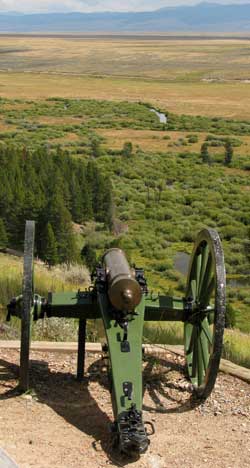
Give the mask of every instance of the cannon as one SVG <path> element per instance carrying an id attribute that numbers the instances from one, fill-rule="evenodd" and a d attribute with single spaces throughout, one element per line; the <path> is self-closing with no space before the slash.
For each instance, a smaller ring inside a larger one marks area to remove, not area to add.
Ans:
<path id="1" fill-rule="evenodd" d="M 108 353 L 111 394 L 114 418 L 112 429 L 113 438 L 120 452 L 130 456 L 138 456 L 147 450 L 149 443 L 149 434 L 143 421 L 142 404 L 143 387 L 142 378 L 142 341 L 144 321 L 182 321 L 184 326 L 184 349 L 186 358 L 187 374 L 191 382 L 195 395 L 203 401 L 209 396 L 213 389 L 217 376 L 222 350 L 225 319 L 225 293 L 226 285 L 223 252 L 219 236 L 215 230 L 205 228 L 198 234 L 191 256 L 184 297 L 174 297 L 149 293 L 143 269 L 130 267 L 122 250 L 114 248 L 107 251 L 92 276 L 92 287 L 84 291 L 49 293 L 47 298 L 41 297 L 35 292 L 33 261 L 34 249 L 35 225 L 34 221 L 26 221 L 24 252 L 23 289 L 21 295 L 11 300 L 8 306 L 8 321 L 14 315 L 21 319 L 20 373 L 19 384 L 22 391 L 29 389 L 29 359 L 31 322 L 47 317 L 66 317 L 79 320 L 77 378 L 80 382 L 84 375 L 86 324 L 87 320 L 102 318 L 107 342 L 105 346 Z"/>

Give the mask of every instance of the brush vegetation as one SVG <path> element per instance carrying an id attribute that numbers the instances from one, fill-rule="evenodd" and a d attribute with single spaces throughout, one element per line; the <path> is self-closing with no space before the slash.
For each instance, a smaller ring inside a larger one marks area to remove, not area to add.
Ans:
<path id="1" fill-rule="evenodd" d="M 190 253 L 197 232 L 205 226 L 217 229 L 223 241 L 227 273 L 230 277 L 229 298 L 236 311 L 236 325 L 244 331 L 249 331 L 248 308 L 249 294 L 245 284 L 250 274 L 249 163 L 248 150 L 249 122 L 229 119 L 182 115 L 167 113 L 167 124 L 160 124 L 156 115 L 150 111 L 151 105 L 147 103 L 134 103 L 51 98 L 45 101 L 2 100 L 0 115 L 9 129 L 0 134 L 2 141 L 2 153 L 5 157 L 6 165 L 10 164 L 6 154 L 11 154 L 13 138 L 19 159 L 24 155 L 23 169 L 36 171 L 31 184 L 35 193 L 46 178 L 46 173 L 39 179 L 42 158 L 47 161 L 46 166 L 53 164 L 62 171 L 55 187 L 62 188 L 63 199 L 75 222 L 82 223 L 84 218 L 81 212 L 78 216 L 76 209 L 86 210 L 87 203 L 77 203 L 76 195 L 93 197 L 98 191 L 99 184 L 91 194 L 90 186 L 86 185 L 88 174 L 81 181 L 75 178 L 90 166 L 101 172 L 105 190 L 112 189 L 113 195 L 112 207 L 103 209 L 99 199 L 96 203 L 95 220 L 100 222 L 89 223 L 86 216 L 77 239 L 79 254 L 86 244 L 96 251 L 97 256 L 106 248 L 116 244 L 125 249 L 131 260 L 145 268 L 150 287 L 161 292 L 173 291 L 183 293 L 185 280 L 175 268 L 175 257 L 178 252 Z M 9 222 L 3 212 L 2 216 L 10 243 L 14 232 L 11 217 Z M 228 142 L 234 150 L 230 165 L 225 165 L 225 153 Z M 201 147 L 205 141 L 209 155 L 209 165 L 202 160 Z M 41 212 L 28 206 L 25 212 L 39 221 Z M 43 217 L 50 217 L 45 202 L 43 206 Z M 143 137 L 148 142 L 141 147 L 139 143 Z M 112 234 L 105 227 L 105 222 L 113 229 Z M 53 251 L 53 240 L 47 231 L 50 236 L 50 251 Z M 27 199 L 33 201 L 31 190 Z M 14 204 L 9 213 L 16 211 Z M 68 124 L 61 125 L 66 118 Z M 53 224 L 53 218 L 46 220 Z M 45 124 L 44 119 L 52 119 Z M 73 176 L 75 183 L 70 183 Z M 62 180 L 68 184 L 63 186 Z"/>
<path id="2" fill-rule="evenodd" d="M 186 278 L 176 269 L 175 260 L 178 254 L 190 254 L 197 232 L 205 226 L 217 229 L 223 242 L 228 278 L 228 299 L 231 310 L 228 325 L 232 324 L 245 333 L 249 333 L 249 292 L 247 286 L 250 274 L 249 162 L 248 151 L 250 128 L 248 121 L 236 121 L 228 119 L 167 114 L 167 124 L 160 124 L 149 103 L 133 103 L 51 98 L 45 101 L 2 100 L 1 116 L 9 130 L 1 133 L 1 155 L 4 167 L 5 181 L 0 187 L 3 192 L 0 233 L 3 247 L 19 247 L 25 217 L 34 218 L 41 227 L 36 242 L 37 251 L 47 238 L 47 249 L 39 254 L 50 264 L 56 263 L 50 259 L 57 253 L 58 240 L 55 235 L 58 225 L 50 215 L 53 190 L 47 190 L 43 205 L 39 204 L 40 196 L 44 191 L 43 180 L 47 187 L 52 173 L 51 187 L 57 187 L 70 216 L 69 221 L 75 220 L 74 239 L 78 260 L 82 259 L 91 269 L 95 260 L 107 247 L 118 246 L 125 250 L 130 261 L 144 267 L 150 289 L 168 294 L 184 295 Z M 36 324 L 33 329 L 33 338 L 60 340 L 75 339 L 77 335 L 77 323 L 54 319 Z M 182 327 L 178 324 L 145 325 L 145 341 L 176 344 L 183 341 Z M 65 278 L 54 276 L 53 270 L 45 274 L 36 268 L 36 291 L 45 296 L 49 290 L 76 289 L 77 285 Z M 249 337 L 236 331 L 230 334 L 225 346 L 225 355 L 235 361 L 248 365 L 249 354 L 246 350 Z M 0 284 L 2 305 L 21 291 L 21 268 L 16 265 L 15 272 L 9 267 L 4 269 Z M 93 184 L 101 178 L 109 195 L 107 209 L 103 208 L 99 191 L 101 184 Z M 100 335 L 100 325 L 90 324 L 87 339 L 96 340 Z M 15 202 L 24 199 L 26 204 L 19 203 L 19 216 L 15 216 Z M 28 190 L 25 197 L 12 196 L 18 190 Z M 229 148 L 232 154 L 230 163 L 226 165 L 225 156 Z M 204 144 L 209 158 L 205 161 L 201 152 Z M 30 187 L 23 184 L 32 175 Z M 12 178 L 7 179 L 7 172 L 11 169 Z M 68 278 L 75 276 L 71 269 Z M 43 225 L 46 229 L 41 237 Z M 93 206 L 94 199 L 100 200 Z M 15 321 L 14 329 L 19 329 Z"/>

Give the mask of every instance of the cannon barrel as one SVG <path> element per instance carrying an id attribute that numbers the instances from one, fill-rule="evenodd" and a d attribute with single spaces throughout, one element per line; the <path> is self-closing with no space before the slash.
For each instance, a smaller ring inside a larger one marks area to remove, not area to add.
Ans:
<path id="1" fill-rule="evenodd" d="M 124 253 L 121 249 L 115 248 L 111 248 L 103 255 L 103 263 L 106 272 L 108 285 L 108 293 L 111 304 L 118 310 L 121 310 L 131 312 L 139 305 L 142 297 L 142 291 L 138 282 L 135 278 L 135 276 L 128 263 Z"/>

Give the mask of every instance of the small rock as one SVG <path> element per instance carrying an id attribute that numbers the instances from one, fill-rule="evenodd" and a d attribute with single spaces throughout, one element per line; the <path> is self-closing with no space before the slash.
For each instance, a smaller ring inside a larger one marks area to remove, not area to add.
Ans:
<path id="1" fill-rule="evenodd" d="M 32 396 L 29 394 L 25 394 L 21 396 L 23 397 L 21 398 L 31 401 L 32 400 Z"/>

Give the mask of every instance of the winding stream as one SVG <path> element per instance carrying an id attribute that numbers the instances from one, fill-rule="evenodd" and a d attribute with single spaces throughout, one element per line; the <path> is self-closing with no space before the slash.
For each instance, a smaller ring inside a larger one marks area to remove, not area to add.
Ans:
<path id="1" fill-rule="evenodd" d="M 184 252 L 179 252 L 175 255 L 174 262 L 174 268 L 180 273 L 186 277 L 188 273 L 188 269 L 191 256 L 188 254 Z M 249 283 L 249 276 L 239 276 L 235 278 L 228 278 L 227 283 L 227 285 L 234 288 L 239 287 L 248 287 Z"/>
<path id="2" fill-rule="evenodd" d="M 153 108 L 151 109 L 150 110 L 150 111 L 155 113 L 158 116 L 160 123 L 165 124 L 167 123 L 167 116 L 163 113 L 158 112 L 158 111 Z"/>

